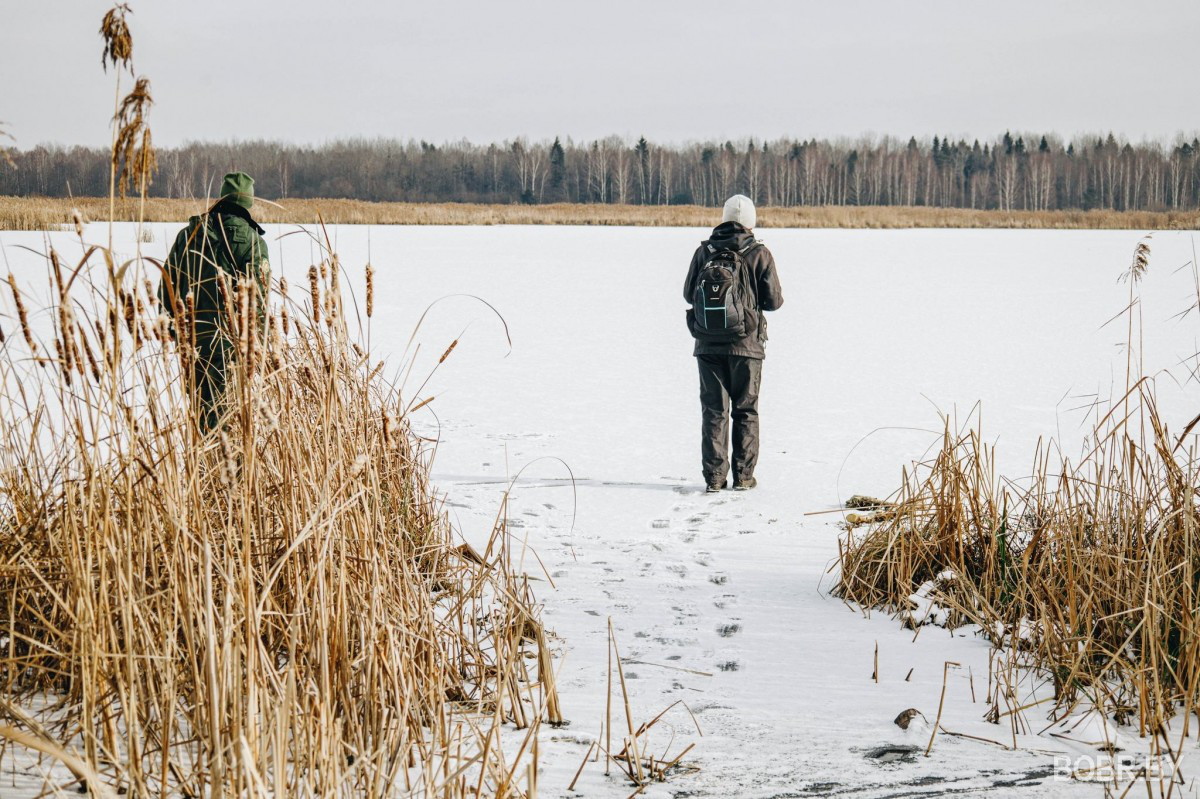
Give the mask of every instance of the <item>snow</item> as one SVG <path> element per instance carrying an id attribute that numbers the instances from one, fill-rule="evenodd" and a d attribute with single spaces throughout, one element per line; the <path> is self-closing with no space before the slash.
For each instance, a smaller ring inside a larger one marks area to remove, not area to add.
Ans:
<path id="1" fill-rule="evenodd" d="M 562 796 L 605 718 L 609 619 L 621 651 L 635 726 L 683 700 L 650 733 L 655 753 L 696 743 L 682 772 L 644 792 L 649 797 L 901 796 L 980 791 L 990 796 L 1099 796 L 1101 787 L 1063 776 L 1081 755 L 1097 755 L 1098 729 L 1049 727 L 1052 689 L 1043 679 L 1014 670 L 1022 710 L 993 725 L 983 719 L 1009 653 L 994 657 L 985 635 L 922 625 L 914 633 L 884 613 L 866 613 L 831 597 L 840 514 L 804 515 L 837 507 L 853 492 L 885 497 L 899 485 L 900 470 L 938 440 L 941 411 L 964 423 L 979 401 L 985 437 L 999 445 L 999 472 L 1016 477 L 1027 472 L 1037 439 L 1054 436 L 1074 456 L 1086 429 L 1087 406 L 1124 384 L 1124 323 L 1101 327 L 1128 302 L 1128 287 L 1117 282 L 1140 234 L 1114 231 L 760 230 L 779 266 L 786 304 L 772 317 L 760 408 L 763 446 L 756 491 L 705 495 L 699 473 L 697 378 L 683 319 L 682 278 L 701 229 L 529 227 L 340 227 L 330 230 L 360 300 L 367 258 L 377 271 L 370 345 L 375 357 L 387 356 L 415 402 L 434 396 L 416 415 L 421 433 L 439 436 L 434 478 L 466 540 L 483 542 L 510 483 L 509 516 L 560 651 L 558 682 L 569 727 L 541 732 L 539 796 Z M 1171 320 L 1195 299 L 1190 234 L 1158 233 L 1144 290 L 1147 371 L 1173 366 L 1198 350 L 1195 319 Z M 308 240 L 282 225 L 269 230 L 272 267 L 287 274 L 299 299 L 313 251 Z M 627 797 L 634 788 L 590 762 L 578 780 L 579 796 Z M 18 244 L 41 248 L 44 234 L 2 233 L 4 256 L 18 274 L 42 269 Z M 1195 414 L 1184 387 L 1162 379 L 1159 407 L 1177 430 Z M 148 255 L 163 255 L 176 226 L 155 225 Z M 1134 728 L 1120 728 L 1121 741 L 1133 752 L 1149 748 Z M 619 688 L 613 703 L 614 742 L 626 725 Z M 922 713 L 905 732 L 892 722 L 907 707 Z M 416 335 L 416 355 L 405 347 L 422 312 L 439 298 Z M 512 336 L 510 353 L 502 324 L 487 307 L 464 293 L 484 299 L 501 313 Z M 122 248 L 133 250 L 133 226 L 118 226 Z M 55 244 L 70 253 L 72 235 L 53 233 Z M 455 339 L 460 343 L 441 367 L 436 361 Z M 943 692 L 940 728 L 926 757 Z"/>

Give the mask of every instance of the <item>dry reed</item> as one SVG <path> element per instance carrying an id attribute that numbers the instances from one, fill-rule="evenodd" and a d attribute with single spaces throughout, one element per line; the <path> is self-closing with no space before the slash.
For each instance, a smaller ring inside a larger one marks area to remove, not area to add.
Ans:
<path id="1" fill-rule="evenodd" d="M 149 258 L 123 265 L 106 249 L 85 245 L 83 258 L 71 266 L 50 254 L 51 330 L 30 329 L 24 293 L 10 274 L 11 302 L 25 335 L 0 347 L 0 624 L 0 716 L 13 728 L 75 755 L 111 786 L 141 795 L 380 795 L 390 790 L 439 790 L 448 796 L 520 793 L 497 734 L 505 721 L 534 731 L 543 717 L 558 721 L 556 697 L 548 681 L 550 654 L 527 583 L 513 572 L 502 522 L 483 555 L 464 557 L 428 483 L 428 456 L 406 428 L 403 399 L 355 349 L 340 315 L 321 324 L 299 307 L 290 307 L 291 335 L 284 339 L 279 309 L 271 313 L 270 338 L 262 343 L 247 320 L 255 307 L 245 282 L 227 293 L 238 350 L 224 422 L 216 435 L 202 436 L 180 377 L 193 354 L 170 338 L 146 279 L 156 271 Z M 531 673 L 524 658 L 531 647 L 539 667 Z M 313 290 L 327 296 L 333 288 L 326 281 Z M 34 356 L 49 352 L 48 369 Z"/>
<path id="2" fill-rule="evenodd" d="M 118 4 L 102 20 L 103 64 L 118 72 L 110 198 L 70 203 L 64 219 L 76 233 L 80 257 L 72 264 L 50 249 L 43 285 L 30 286 L 9 273 L 0 318 L 21 328 L 21 337 L 0 335 L 0 755 L 19 747 L 42 753 L 63 767 L 43 771 L 51 793 L 74 781 L 100 795 L 166 796 L 522 796 L 536 788 L 536 734 L 542 721 L 561 722 L 548 640 L 526 578 L 513 566 L 503 514 L 482 554 L 457 541 L 429 480 L 431 452 L 409 430 L 405 409 L 413 405 L 346 328 L 337 258 L 327 238 L 318 241 L 321 271 L 310 270 L 310 310 L 290 300 L 282 279 L 264 299 L 254 283 L 219 275 L 223 327 L 233 351 L 219 425 L 207 434 L 189 381 L 195 357 L 195 298 L 167 295 L 170 308 L 159 308 L 155 288 L 162 264 L 139 253 L 128 259 L 88 239 L 85 218 L 150 220 L 161 205 L 144 197 L 156 165 L 145 115 L 151 101 L 144 77 L 121 100 L 119 75 L 133 70 L 128 5 Z M 45 207 L 30 217 L 18 212 L 22 225 L 45 225 Z M 117 200 L 118 177 L 141 195 Z M 524 732 L 502 737 L 504 725 Z"/>
<path id="3" fill-rule="evenodd" d="M 947 419 L 941 443 L 932 457 L 905 471 L 901 488 L 879 515 L 861 520 L 862 531 L 850 530 L 841 545 L 837 595 L 864 606 L 888 608 L 908 617 L 918 590 L 949 610 L 949 623 L 976 622 L 997 646 L 1053 680 L 1055 709 L 1064 716 L 1080 706 L 1093 707 L 1118 720 L 1136 723 L 1139 735 L 1165 735 L 1168 720 L 1182 711 L 1186 720 L 1200 709 L 1200 537 L 1200 507 L 1197 502 L 1200 460 L 1187 439 L 1198 419 L 1173 436 L 1157 408 L 1152 379 L 1136 375 L 1132 360 L 1124 392 L 1098 420 L 1077 463 L 1055 455 L 1053 446 L 1039 445 L 1028 477 L 1013 481 L 996 474 L 994 450 L 983 442 L 976 420 L 962 428 Z M 1139 242 L 1130 270 L 1129 351 L 1140 347 L 1133 319 L 1138 305 L 1136 284 L 1147 268 L 1149 249 Z"/>
<path id="4" fill-rule="evenodd" d="M 493 205 L 458 203 L 380 203 L 340 199 L 288 199 L 256 207 L 256 216 L 266 223 L 315 224 L 319 217 L 329 223 L 348 224 L 469 225 L 569 225 L 711 227 L 721 218 L 719 209 L 697 206 L 652 206 L 591 204 Z M 761 207 L 758 212 L 761 228 L 961 228 L 1194 230 L 1200 227 L 1200 212 L 1096 211 L 1003 211 L 918 207 L 821 206 L 817 207 Z M 108 218 L 108 198 L 0 197 L 0 230 L 47 230 L 70 225 L 75 208 L 94 218 Z M 144 220 L 151 222 L 181 222 L 209 206 L 205 199 L 145 199 Z M 115 203 L 113 220 L 135 221 L 141 220 L 139 202 L 131 199 Z"/>

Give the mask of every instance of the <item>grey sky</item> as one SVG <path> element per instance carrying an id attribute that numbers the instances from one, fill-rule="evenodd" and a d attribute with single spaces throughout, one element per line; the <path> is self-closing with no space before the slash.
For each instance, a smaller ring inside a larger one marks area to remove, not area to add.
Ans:
<path id="1" fill-rule="evenodd" d="M 1200 129 L 1194 84 L 1200 74 L 1200 3 L 1195 0 L 1011 0 L 1001 3 L 972 0 L 757 0 L 753 2 L 678 0 L 395 2 L 280 0 L 132 0 L 136 69 L 151 79 L 156 102 L 150 121 L 160 146 L 196 140 L 270 138 L 308 144 L 356 136 L 488 141 L 517 137 L 589 139 L 613 133 L 667 142 L 740 137 L 943 134 L 989 138 L 1004 131 L 1116 132 L 1132 139 L 1172 137 Z M 43 142 L 104 145 L 112 109 L 113 77 L 100 72 L 98 24 L 109 3 L 90 0 L 6 0 L 0 37 L 0 116 L 22 149 Z"/>

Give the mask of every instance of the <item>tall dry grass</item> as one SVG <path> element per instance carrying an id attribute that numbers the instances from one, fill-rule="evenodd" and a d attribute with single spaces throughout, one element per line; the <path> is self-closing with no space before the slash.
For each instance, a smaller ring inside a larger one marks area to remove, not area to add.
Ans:
<path id="1" fill-rule="evenodd" d="M 192 296 L 172 298 L 174 321 L 157 302 L 161 263 L 139 253 L 124 255 L 91 239 L 80 213 L 69 213 L 79 255 L 49 249 L 42 280 L 8 274 L 0 312 L 0 761 L 19 747 L 49 758 L 47 793 L 74 782 L 100 796 L 176 797 L 261 796 L 521 796 L 536 786 L 536 733 L 542 721 L 561 722 L 548 639 L 526 577 L 512 564 L 503 513 L 482 553 L 456 539 L 429 480 L 431 449 L 408 428 L 407 411 L 420 403 L 383 377 L 384 366 L 350 330 L 371 330 L 374 272 L 367 271 L 366 320 L 348 320 L 344 271 L 327 237 L 313 236 L 320 262 L 311 265 L 309 285 L 291 289 L 280 278 L 261 299 L 256 282 L 221 273 L 222 321 L 234 353 L 218 426 L 211 430 L 189 384 L 196 352 Z M 102 21 L 103 63 L 117 72 L 110 197 L 78 204 L 95 218 L 151 220 L 162 205 L 146 198 L 155 162 L 148 123 L 149 82 L 133 74 L 128 5 L 117 3 Z M 21 226 L 50 227 L 45 204 L 6 203 Z M 128 71 L 134 88 L 122 99 L 119 80 Z"/>
<path id="2" fill-rule="evenodd" d="M 175 344 L 154 298 L 157 264 L 141 256 L 127 261 L 80 236 L 78 260 L 48 252 L 45 284 L 36 290 L 9 274 L 0 328 L 0 738 L 56 757 L 96 791 L 127 790 L 138 796 L 378 796 L 408 791 L 449 796 L 522 795 L 529 751 L 503 747 L 501 724 L 525 729 L 525 744 L 542 720 L 559 721 L 547 642 L 527 581 L 513 569 L 502 518 L 484 553 L 458 543 L 428 482 L 429 453 L 409 430 L 404 411 L 411 403 L 347 331 L 336 255 L 327 248 L 302 292 L 274 281 L 266 337 L 254 334 L 254 281 L 229 286 L 228 324 L 239 344 L 224 421 L 217 432 L 203 435 L 181 376 L 189 347 Z M 52 297 L 43 310 L 30 295 Z"/>
<path id="3" fill-rule="evenodd" d="M 882 607 L 904 613 L 915 605 L 911 597 L 924 585 L 928 596 L 950 611 L 950 624 L 977 622 L 997 647 L 1021 653 L 1021 662 L 1053 679 L 1055 713 L 1064 716 L 1082 706 L 1097 709 L 1116 721 L 1132 723 L 1166 752 L 1177 751 L 1183 739 L 1168 741 L 1168 721 L 1182 713 L 1184 720 L 1175 730 L 1186 737 L 1194 713 L 1200 711 L 1200 528 L 1200 462 L 1191 433 L 1200 419 L 1179 419 L 1171 430 L 1156 406 L 1153 378 L 1138 375 L 1133 353 L 1140 349 L 1137 285 L 1147 266 L 1148 249 L 1143 241 L 1125 278 L 1130 281 L 1127 378 L 1124 394 L 1098 413 L 1093 431 L 1077 461 L 1062 457 L 1052 445 L 1038 446 L 1029 474 L 1010 480 L 996 472 L 994 450 L 983 442 L 976 417 L 962 427 L 949 421 L 934 455 L 906 470 L 898 494 L 857 518 L 841 546 L 837 595 L 866 607 Z"/>
<path id="4" fill-rule="evenodd" d="M 699 206 L 656 206 L 585 204 L 509 205 L 410 203 L 378 203 L 350 200 L 286 199 L 275 204 L 261 203 L 254 209 L 261 222 L 315 224 L 319 217 L 330 223 L 351 224 L 472 225 L 539 224 L 626 226 L 710 227 L 719 222 L 721 210 Z M 763 228 L 969 228 L 1195 230 L 1200 227 L 1200 212 L 1041 211 L 992 211 L 948 208 L 823 206 L 819 207 L 762 207 L 757 214 Z M 109 198 L 0 197 L 0 230 L 47 230 L 70 224 L 73 209 L 79 208 L 88 218 L 109 218 Z M 113 207 L 115 220 L 159 222 L 181 222 L 208 207 L 204 200 L 146 198 L 144 210 L 139 199 L 117 200 Z"/>

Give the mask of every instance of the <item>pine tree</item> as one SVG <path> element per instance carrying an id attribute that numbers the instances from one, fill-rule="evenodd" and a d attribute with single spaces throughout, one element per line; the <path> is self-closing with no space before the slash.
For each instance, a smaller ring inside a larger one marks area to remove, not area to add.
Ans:
<path id="1" fill-rule="evenodd" d="M 565 152 L 558 137 L 556 137 L 550 149 L 549 156 L 549 182 L 552 200 L 561 200 L 566 176 L 566 165 Z"/>
<path id="2" fill-rule="evenodd" d="M 650 197 L 650 147 L 644 136 L 639 138 L 635 148 L 635 153 L 638 159 L 640 174 L 641 197 L 643 204 L 649 201 Z"/>

